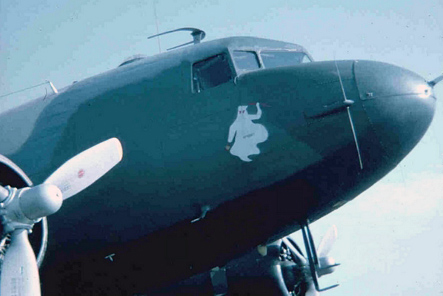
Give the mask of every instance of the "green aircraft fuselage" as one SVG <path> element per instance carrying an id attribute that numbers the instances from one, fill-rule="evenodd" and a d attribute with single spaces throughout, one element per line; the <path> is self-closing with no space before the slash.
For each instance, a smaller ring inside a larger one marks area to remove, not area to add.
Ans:
<path id="1" fill-rule="evenodd" d="M 124 154 L 122 162 L 109 173 L 75 199 L 68 200 L 56 215 L 49 217 L 49 240 L 46 256 L 41 271 L 43 292 L 49 295 L 88 294 L 100 295 L 101 291 L 145 292 L 174 282 L 223 264 L 256 246 L 298 230 L 301 221 L 318 219 L 357 196 L 395 167 L 423 136 L 433 117 L 435 101 L 431 88 L 423 78 L 407 70 L 383 63 L 368 61 L 339 61 L 315 62 L 301 46 L 277 41 L 246 37 L 234 37 L 207 42 L 146 58 L 135 59 L 107 72 L 73 84 L 56 94 L 36 99 L 0 115 L 0 153 L 14 161 L 37 185 L 70 157 L 108 138 L 115 137 L 121 141 Z M 113 260 L 104 258 L 113 253 Z"/>

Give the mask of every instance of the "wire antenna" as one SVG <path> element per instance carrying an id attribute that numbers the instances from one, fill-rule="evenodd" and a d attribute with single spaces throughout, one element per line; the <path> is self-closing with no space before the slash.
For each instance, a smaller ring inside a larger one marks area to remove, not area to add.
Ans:
<path id="1" fill-rule="evenodd" d="M 58 91 L 55 87 L 51 81 L 47 80 L 45 82 L 35 85 L 21 89 L 20 90 L 11 92 L 3 95 L 0 95 L 0 98 L 6 97 L 11 95 L 14 94 L 18 93 L 41 86 L 47 84 L 49 84 L 54 94 L 57 94 L 58 92 Z"/>
<path id="2" fill-rule="evenodd" d="M 351 113 L 350 106 L 355 102 L 347 99 L 345 90 L 343 84 L 338 66 L 336 60 L 334 60 L 337 74 L 339 79 L 340 84 L 344 100 L 343 103 L 348 106 L 346 107 L 350 124 L 352 131 L 353 136 L 358 156 L 359 164 L 362 171 L 363 169 L 363 165 L 358 139 L 353 121 Z"/>
<path id="3" fill-rule="evenodd" d="M 156 24 L 157 38 L 158 43 L 159 53 L 161 53 L 161 49 L 159 29 L 157 13 L 156 8 L 156 0 L 153 0 L 153 7 L 155 19 Z"/>

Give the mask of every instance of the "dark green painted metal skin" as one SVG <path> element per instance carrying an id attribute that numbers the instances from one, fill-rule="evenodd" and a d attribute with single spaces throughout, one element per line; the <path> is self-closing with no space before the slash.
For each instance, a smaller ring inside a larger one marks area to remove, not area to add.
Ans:
<path id="1" fill-rule="evenodd" d="M 43 295 L 125 295 L 157 289 L 227 262 L 256 246 L 299 229 L 298 223 L 306 219 L 315 220 L 339 207 L 372 185 L 392 169 L 419 141 L 432 120 L 435 102 L 432 92 L 424 94 L 422 89 L 428 85 L 423 78 L 407 70 L 379 62 L 363 61 L 312 62 L 295 66 L 259 70 L 245 73 L 226 83 L 197 93 L 192 90 L 192 63 L 223 52 L 229 54 L 234 50 L 261 50 L 268 49 L 305 51 L 301 46 L 282 42 L 248 37 L 234 37 L 208 42 L 142 59 L 72 85 L 49 97 L 37 99 L 0 115 L 1 153 L 18 164 L 36 185 L 70 157 L 110 137 L 117 137 L 122 142 L 124 154 L 122 162 L 107 175 L 75 198 L 68 200 L 56 215 L 49 217 L 49 247 L 41 272 Z M 258 101 L 263 115 L 253 122 L 264 126 L 269 134 L 267 140 L 257 145 L 261 154 L 249 156 L 252 161 L 246 162 L 229 152 L 228 131 L 236 118 L 239 106 L 246 106 L 249 114 L 257 114 Z M 352 116 L 362 160 L 361 169 L 347 108 Z M 354 101 L 352 105 L 345 105 L 336 66 L 340 71 L 347 99 Z M 202 220 L 191 222 L 200 216 L 204 205 L 211 209 Z M 115 254 L 113 262 L 104 258 L 110 254 Z"/>

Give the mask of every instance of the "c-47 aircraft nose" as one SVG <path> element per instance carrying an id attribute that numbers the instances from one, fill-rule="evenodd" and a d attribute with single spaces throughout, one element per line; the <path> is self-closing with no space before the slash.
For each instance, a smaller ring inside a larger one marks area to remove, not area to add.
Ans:
<path id="1" fill-rule="evenodd" d="M 368 61 L 357 61 L 354 68 L 357 85 L 362 103 L 380 143 L 385 151 L 388 158 L 395 161 L 404 157 L 418 142 L 425 133 L 431 122 L 434 114 L 436 100 L 432 88 L 425 79 L 415 73 L 399 67 L 384 63 Z"/>

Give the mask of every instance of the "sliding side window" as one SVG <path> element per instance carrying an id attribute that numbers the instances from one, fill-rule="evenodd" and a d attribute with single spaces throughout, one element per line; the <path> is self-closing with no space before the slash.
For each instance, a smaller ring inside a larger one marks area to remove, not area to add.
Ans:
<path id="1" fill-rule="evenodd" d="M 212 88 L 229 81 L 233 79 L 234 75 L 230 66 L 227 54 L 223 53 L 198 62 L 193 65 L 193 88 L 194 92 L 200 92 L 206 89 Z"/>

